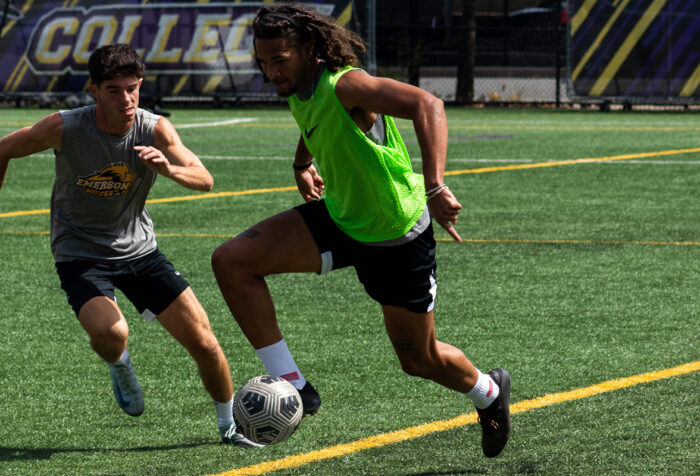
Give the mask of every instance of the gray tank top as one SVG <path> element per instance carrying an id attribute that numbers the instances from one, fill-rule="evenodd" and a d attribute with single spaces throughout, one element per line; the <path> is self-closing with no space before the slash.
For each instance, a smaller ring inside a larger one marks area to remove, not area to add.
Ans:
<path id="1" fill-rule="evenodd" d="M 61 151 L 56 154 L 54 183 L 51 201 L 51 247 L 56 262 L 62 262 L 83 259 L 103 261 L 127 260 L 141 257 L 157 248 L 152 220 L 145 208 L 146 198 L 158 175 L 144 165 L 132 147 L 136 145 L 153 145 L 153 131 L 160 117 L 138 108 L 135 120 L 130 130 L 120 136 L 108 135 L 97 128 L 95 105 L 60 112 L 63 121 Z"/>

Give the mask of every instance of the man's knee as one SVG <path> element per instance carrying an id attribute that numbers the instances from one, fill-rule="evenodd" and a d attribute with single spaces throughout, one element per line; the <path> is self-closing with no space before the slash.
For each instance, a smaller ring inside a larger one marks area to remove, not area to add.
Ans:
<path id="1" fill-rule="evenodd" d="M 209 332 L 200 334 L 197 339 L 194 340 L 189 349 L 192 356 L 197 362 L 217 362 L 225 359 L 223 352 L 213 332 L 209 331 Z"/>
<path id="2" fill-rule="evenodd" d="M 230 276 L 232 274 L 238 272 L 245 267 L 245 253 L 242 253 L 234 240 L 232 240 L 216 248 L 212 254 L 211 265 L 215 275 L 219 276 L 225 274 Z"/>
<path id="3" fill-rule="evenodd" d="M 120 321 L 110 326 L 96 327 L 91 329 L 89 333 L 90 342 L 92 349 L 105 360 L 112 362 L 116 361 L 127 347 L 128 335 L 128 328 L 125 322 Z"/>
<path id="4" fill-rule="evenodd" d="M 408 361 L 400 360 L 401 366 L 403 372 L 410 376 L 417 377 L 423 377 L 423 371 L 422 367 L 413 361 Z"/>
<path id="5" fill-rule="evenodd" d="M 220 246 L 216 248 L 212 254 L 211 261 L 211 266 L 215 273 L 216 273 L 228 267 L 232 259 L 231 253 L 228 250 L 227 243 Z"/>
<path id="6" fill-rule="evenodd" d="M 412 354 L 408 355 L 400 355 L 399 360 L 401 365 L 402 371 L 411 376 L 430 379 L 435 370 L 435 364 L 428 356 Z"/>
<path id="7" fill-rule="evenodd" d="M 399 361 L 401 364 L 401 369 L 407 374 L 413 377 L 418 377 L 430 380 L 444 369 L 445 363 L 438 359 L 427 354 L 405 353 L 407 354 L 399 355 Z"/>

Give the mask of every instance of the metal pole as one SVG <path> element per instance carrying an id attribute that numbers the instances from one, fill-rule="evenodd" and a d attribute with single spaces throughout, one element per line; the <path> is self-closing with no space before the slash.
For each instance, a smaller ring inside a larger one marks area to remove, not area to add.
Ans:
<path id="1" fill-rule="evenodd" d="M 368 45 L 367 49 L 368 71 L 370 75 L 377 75 L 376 50 L 376 0 L 367 0 L 367 7 L 368 13 L 367 18 L 367 41 Z"/>
<path id="2" fill-rule="evenodd" d="M 456 98 L 457 104 L 473 104 L 474 96 L 475 66 L 476 22 L 475 24 L 475 0 L 464 0 L 461 4 L 462 10 L 459 18 L 458 43 L 460 47 L 457 60 L 457 77 Z"/>
<path id="3" fill-rule="evenodd" d="M 561 19 L 563 11 L 561 2 L 557 2 L 556 34 L 556 39 L 555 43 L 556 47 L 555 60 L 555 87 L 556 109 L 560 108 L 561 104 L 561 89 L 560 85 L 561 77 L 561 62 L 562 48 L 563 46 L 561 41 L 562 31 L 564 30 Z"/>

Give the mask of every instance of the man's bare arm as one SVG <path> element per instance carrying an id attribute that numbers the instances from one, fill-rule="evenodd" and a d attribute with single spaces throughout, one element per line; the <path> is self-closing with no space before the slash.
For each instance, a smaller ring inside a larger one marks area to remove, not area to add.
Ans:
<path id="1" fill-rule="evenodd" d="M 146 146 L 139 146 L 135 147 L 144 163 L 150 168 L 160 174 L 169 178 L 187 188 L 195 190 L 208 191 L 213 187 L 213 178 L 197 156 L 184 145 L 174 127 L 166 117 L 160 117 L 154 131 L 154 147 Z"/>
<path id="2" fill-rule="evenodd" d="M 32 126 L 29 126 L 16 131 L 0 139 L 0 188 L 1 188 L 5 178 L 10 159 L 17 158 L 26 157 L 45 150 L 50 149 L 60 150 L 61 139 L 62 135 L 62 119 L 59 113 L 54 113 L 42 119 Z"/>
<path id="3" fill-rule="evenodd" d="M 448 129 L 443 101 L 426 91 L 411 85 L 387 78 L 374 77 L 360 70 L 354 70 L 343 75 L 336 85 L 336 93 L 343 106 L 350 111 L 357 110 L 366 117 L 374 113 L 411 120 L 413 124 L 421 151 L 426 192 L 440 188 L 437 194 L 428 201 L 433 216 L 439 224 L 445 228 L 456 241 L 462 241 L 453 226 L 457 223 L 457 216 L 462 207 L 450 190 L 444 187 L 444 173 L 447 148 Z"/>

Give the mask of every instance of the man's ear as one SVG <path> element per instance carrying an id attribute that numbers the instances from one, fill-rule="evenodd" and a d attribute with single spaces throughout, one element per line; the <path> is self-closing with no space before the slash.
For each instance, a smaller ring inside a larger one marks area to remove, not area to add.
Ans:
<path id="1" fill-rule="evenodd" d="M 301 49 L 302 53 L 305 57 L 310 59 L 315 57 L 315 43 L 313 39 L 312 39 L 303 44 Z"/>
<path id="2" fill-rule="evenodd" d="M 88 90 L 91 95 L 96 99 L 97 91 L 97 87 L 94 83 L 90 82 L 90 83 L 88 86 Z"/>
<path id="3" fill-rule="evenodd" d="M 264 84 L 265 83 L 269 83 L 270 81 L 263 71 L 261 66 L 260 61 L 257 56 L 257 48 L 255 44 L 255 40 L 254 38 L 253 45 L 254 47 L 253 56 L 258 67 L 258 68 L 262 74 Z"/>

